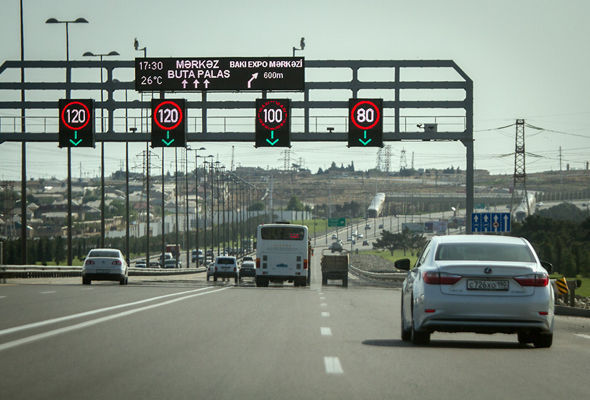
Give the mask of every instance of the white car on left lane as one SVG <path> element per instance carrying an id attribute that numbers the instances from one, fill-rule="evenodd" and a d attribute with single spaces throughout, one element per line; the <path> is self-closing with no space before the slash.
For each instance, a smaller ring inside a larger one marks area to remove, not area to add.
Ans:
<path id="1" fill-rule="evenodd" d="M 120 250 L 107 248 L 105 249 L 94 249 L 90 250 L 84 262 L 82 270 L 82 283 L 88 285 L 93 280 L 101 280 L 118 281 L 122 285 L 128 284 L 128 267 L 124 257 Z"/>

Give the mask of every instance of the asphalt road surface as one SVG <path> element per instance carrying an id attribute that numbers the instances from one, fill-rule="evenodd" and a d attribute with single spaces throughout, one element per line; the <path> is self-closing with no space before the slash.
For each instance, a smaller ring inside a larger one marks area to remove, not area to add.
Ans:
<path id="1" fill-rule="evenodd" d="M 5 399 L 350 399 L 524 399 L 587 398 L 590 388 L 588 369 L 590 362 L 590 319 L 557 316 L 554 343 L 548 350 L 518 345 L 515 335 L 433 334 L 430 346 L 418 347 L 400 341 L 400 289 L 373 287 L 351 277 L 348 289 L 341 288 L 337 282 L 322 288 L 317 249 L 312 265 L 312 286 L 307 288 L 295 288 L 290 284 L 259 288 L 247 280 L 237 288 L 232 282 L 206 282 L 204 274 L 174 277 L 130 277 L 128 287 L 105 281 L 82 286 L 79 278 L 40 280 L 12 280 L 0 286 L 0 398 Z"/>

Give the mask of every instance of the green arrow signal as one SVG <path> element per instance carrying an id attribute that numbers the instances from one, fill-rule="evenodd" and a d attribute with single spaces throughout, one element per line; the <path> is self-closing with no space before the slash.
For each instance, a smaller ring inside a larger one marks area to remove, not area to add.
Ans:
<path id="1" fill-rule="evenodd" d="M 266 141 L 272 146 L 274 146 L 279 140 L 278 138 L 273 141 L 271 141 L 271 140 L 267 138 Z M 271 131 L 271 139 L 274 139 L 274 131 Z"/>
<path id="2" fill-rule="evenodd" d="M 170 132 L 171 131 L 167 131 L 167 135 L 166 140 L 162 139 L 162 141 L 166 146 L 170 146 L 174 141 L 174 139 L 169 140 Z"/>
<path id="3" fill-rule="evenodd" d="M 69 140 L 74 146 L 78 146 L 82 141 L 82 139 L 77 140 L 78 138 L 77 131 L 75 131 L 75 139 L 78 141 L 75 141 L 71 139 Z"/>
<path id="4" fill-rule="evenodd" d="M 365 140 L 359 138 L 359 141 L 365 146 L 370 142 L 371 142 L 372 139 L 369 138 L 369 139 L 365 141 Z M 367 139 L 367 132 L 365 129 L 364 134 L 364 139 Z"/>

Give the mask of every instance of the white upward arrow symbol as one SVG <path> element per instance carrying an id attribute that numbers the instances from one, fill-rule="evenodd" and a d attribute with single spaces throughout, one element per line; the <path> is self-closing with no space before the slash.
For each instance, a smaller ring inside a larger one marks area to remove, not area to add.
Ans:
<path id="1" fill-rule="evenodd" d="M 194 83 L 194 87 L 197 88 L 198 88 L 199 81 L 195 79 L 196 80 L 192 83 Z"/>
<path id="2" fill-rule="evenodd" d="M 208 88 L 210 82 L 206 79 L 204 82 L 205 86 L 205 88 Z"/>
<path id="3" fill-rule="evenodd" d="M 181 82 L 183 86 L 183 89 L 185 89 L 188 82 L 185 80 L 184 80 Z"/>

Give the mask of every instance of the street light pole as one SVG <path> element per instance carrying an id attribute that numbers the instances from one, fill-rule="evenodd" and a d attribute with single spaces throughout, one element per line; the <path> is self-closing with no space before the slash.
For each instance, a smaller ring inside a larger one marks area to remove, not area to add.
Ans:
<path id="1" fill-rule="evenodd" d="M 149 173 L 150 165 L 150 152 L 149 147 L 150 141 L 148 137 L 146 140 L 146 201 L 147 205 L 146 224 L 146 264 L 149 268 L 150 237 L 150 177 Z M 134 40 L 134 49 L 137 51 L 143 51 L 144 57 L 145 59 L 147 56 L 147 47 L 139 48 L 139 43 L 136 37 Z M 141 112 L 141 119 L 140 117 L 142 131 L 143 133 L 144 112 L 143 103 L 144 95 L 142 91 L 141 96 L 141 101 L 142 105 Z M 147 130 L 147 122 L 146 124 L 146 132 Z"/>
<path id="2" fill-rule="evenodd" d="M 104 141 L 101 141 L 101 230 L 100 247 L 103 248 L 105 247 L 105 182 L 104 159 Z M 100 93 L 101 101 L 101 108 L 100 112 L 101 116 L 101 136 L 104 132 L 104 120 L 103 113 L 104 109 L 103 102 L 104 102 L 103 95 L 103 68 L 101 65 L 100 70 L 101 94 Z M 100 57 L 101 64 L 104 56 L 117 56 L 120 54 L 116 51 L 112 51 L 108 53 L 95 54 L 89 51 L 82 54 L 85 56 Z"/>
<path id="3" fill-rule="evenodd" d="M 71 149 L 68 145 L 67 150 L 67 226 L 67 261 L 68 265 L 72 266 L 72 201 L 71 178 Z M 61 23 L 65 24 L 66 30 L 65 29 L 66 35 L 66 99 L 70 99 L 70 89 L 71 73 L 69 65 L 69 23 L 89 23 L 85 18 L 78 18 L 72 21 L 60 21 L 55 18 L 49 18 L 45 22 L 49 24 Z"/>

